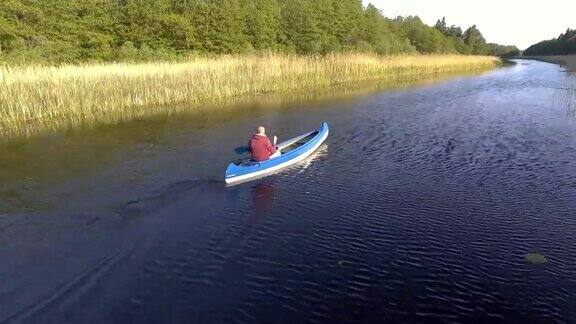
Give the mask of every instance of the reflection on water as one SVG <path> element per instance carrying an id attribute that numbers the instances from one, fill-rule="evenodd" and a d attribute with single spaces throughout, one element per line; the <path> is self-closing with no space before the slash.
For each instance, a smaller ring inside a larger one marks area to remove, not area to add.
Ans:
<path id="1" fill-rule="evenodd" d="M 554 86 L 553 102 L 557 105 L 565 106 L 568 116 L 575 118 L 576 116 L 576 73 L 572 72 L 565 72 L 561 78 L 561 82 Z"/>
<path id="2" fill-rule="evenodd" d="M 574 80 L 569 79 L 564 87 L 555 88 L 553 101 L 557 104 L 566 107 L 567 112 L 570 117 L 576 117 L 576 85 L 572 86 L 572 81 Z"/>
<path id="3" fill-rule="evenodd" d="M 251 187 L 252 204 L 251 209 L 251 213 L 246 217 L 246 221 L 244 231 L 243 241 L 248 241 L 258 237 L 258 230 L 266 221 L 266 215 L 273 207 L 278 195 L 278 190 L 276 182 L 272 180 L 262 179 L 264 180 L 257 180 Z"/>
<path id="4" fill-rule="evenodd" d="M 254 214 L 253 212 L 254 217 L 258 217 L 265 213 L 266 211 L 271 205 L 275 199 L 277 191 L 276 186 L 273 182 L 264 181 L 256 184 L 252 189 L 253 195 Z"/>
<path id="5" fill-rule="evenodd" d="M 116 136 L 94 129 L 38 139 L 12 147 L 10 160 L 31 165 L 30 171 L 14 162 L 7 167 L 19 175 L 1 175 L 24 204 L 43 200 L 71 214 L 0 216 L 0 274 L 3 279 L 0 294 L 0 323 L 9 318 L 35 323 L 85 323 L 169 322 L 232 323 L 371 322 L 380 319 L 391 322 L 533 323 L 574 322 L 576 293 L 576 239 L 576 119 L 566 118 L 566 105 L 553 100 L 555 89 L 565 86 L 565 75 L 554 65 L 531 61 L 483 75 L 348 99 L 289 105 L 281 109 L 251 108 L 233 110 L 218 117 L 188 119 L 182 115 L 152 124 L 142 121 L 111 128 Z M 257 181 L 226 188 L 222 180 L 225 166 L 237 157 L 232 148 L 245 143 L 257 124 L 285 139 L 318 126 L 323 120 L 330 123 L 329 149 L 321 148 L 310 162 Z M 113 212 L 96 210 L 117 201 Z M 68 153 L 73 163 L 58 158 Z M 7 210 L 20 209 L 14 202 Z"/>
<path id="6" fill-rule="evenodd" d="M 570 84 L 570 86 L 567 90 L 567 96 L 566 100 L 568 108 L 571 113 L 572 117 L 576 117 L 576 76 L 572 76 Z"/>
<path id="7" fill-rule="evenodd" d="M 250 218 L 249 223 L 253 223 L 268 210 L 276 199 L 277 191 L 277 186 L 275 181 L 264 178 L 261 180 L 253 180 L 252 183 L 256 183 L 252 186 L 253 200 L 253 217 Z M 323 160 L 327 158 L 328 154 L 328 145 L 323 144 L 314 152 L 308 157 L 296 165 L 293 166 L 287 170 L 296 170 L 300 173 L 306 172 L 307 169 L 313 165 L 315 160 Z M 285 172 L 285 170 L 280 172 Z"/>
<path id="8" fill-rule="evenodd" d="M 478 72 L 471 72 L 463 74 L 440 74 L 405 78 L 401 80 L 363 83 L 304 92 L 297 92 L 281 96 L 269 94 L 243 98 L 234 106 L 208 107 L 204 110 L 187 113 L 185 107 L 177 108 L 178 114 L 168 114 L 116 124 L 85 127 L 41 136 L 23 137 L 0 141 L 0 212 L 43 211 L 74 211 L 87 208 L 91 209 L 93 205 L 112 207 L 116 204 L 150 194 L 147 190 L 161 183 L 165 185 L 166 173 L 160 169 L 176 164 L 178 168 L 198 168 L 193 151 L 201 150 L 203 145 L 219 145 L 219 143 L 205 143 L 201 137 L 206 136 L 203 132 L 234 121 L 253 120 L 263 116 L 279 114 L 288 111 L 300 109 L 302 104 L 315 105 L 314 109 L 333 109 L 334 105 L 341 105 L 355 100 L 361 95 L 366 95 L 387 89 L 399 89 L 426 85 L 459 76 L 472 76 Z M 220 179 L 220 174 L 210 167 L 210 179 Z M 147 165 L 160 159 L 162 165 Z M 201 173 L 201 178 L 206 178 L 208 172 Z M 220 131 L 232 134 L 228 128 Z M 243 144 L 246 140 L 240 140 L 235 145 Z M 231 162 L 234 158 L 224 161 Z"/>
<path id="9" fill-rule="evenodd" d="M 350 84 L 339 84 L 329 87 L 315 89 L 299 90 L 287 93 L 279 94 L 270 93 L 244 96 L 236 98 L 231 103 L 229 99 L 223 97 L 222 102 L 199 109 L 193 108 L 186 104 L 173 106 L 168 109 L 163 108 L 161 113 L 155 115 L 150 112 L 155 107 L 142 107 L 142 116 L 134 116 L 135 121 L 147 123 L 151 122 L 152 124 L 166 120 L 181 119 L 191 119 L 201 127 L 207 127 L 211 121 L 234 119 L 236 115 L 242 115 L 246 112 L 239 112 L 238 108 L 244 108 L 248 111 L 263 109 L 267 111 L 284 107 L 291 104 L 304 102 L 311 103 L 356 97 L 388 89 L 398 89 L 415 86 L 421 86 L 460 76 L 468 76 L 479 75 L 483 71 L 467 71 L 455 73 L 438 73 L 426 75 L 416 75 L 396 76 L 392 79 L 376 80 L 355 82 Z M 104 116 L 102 123 L 94 125 L 92 121 L 87 124 L 81 120 L 70 121 L 50 120 L 43 120 L 42 125 L 28 124 L 19 129 L 1 130 L 0 143 L 17 139 L 65 133 L 70 132 L 86 134 L 93 130 L 97 132 L 109 130 L 113 128 L 122 128 L 133 123 L 128 121 L 118 121 L 119 116 L 112 115 L 108 121 Z"/>

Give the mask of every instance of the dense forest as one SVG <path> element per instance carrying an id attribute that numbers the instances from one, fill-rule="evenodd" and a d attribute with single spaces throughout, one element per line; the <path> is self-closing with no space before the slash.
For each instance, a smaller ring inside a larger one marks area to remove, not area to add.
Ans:
<path id="1" fill-rule="evenodd" d="M 525 55 L 559 55 L 576 54 L 576 30 L 569 29 L 564 33 L 557 38 L 540 42 L 531 46 L 522 53 Z"/>
<path id="2" fill-rule="evenodd" d="M 370 52 L 384 55 L 406 53 L 449 53 L 507 55 L 518 49 L 494 44 L 488 44 L 476 26 L 464 30 L 456 26 L 447 26 L 445 19 L 439 20 L 435 27 L 428 26 L 417 17 L 386 18 L 373 4 L 363 8 L 361 0 L 1 0 L 0 5 L 0 61 L 38 61 L 61 62 L 170 59 L 192 54 L 214 54 L 271 52 L 305 54 L 323 54 L 348 51 Z"/>

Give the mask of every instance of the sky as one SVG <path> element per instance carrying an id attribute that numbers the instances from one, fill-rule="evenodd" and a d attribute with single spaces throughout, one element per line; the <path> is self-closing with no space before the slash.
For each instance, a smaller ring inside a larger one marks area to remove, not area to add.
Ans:
<path id="1" fill-rule="evenodd" d="M 434 25 L 438 18 L 445 16 L 448 25 L 458 25 L 465 29 L 475 23 L 488 42 L 497 43 L 504 45 L 515 45 L 522 50 L 540 41 L 557 37 L 568 28 L 576 29 L 576 0 L 549 0 L 545 1 L 525 0 L 476 0 L 472 1 L 458 0 L 363 0 L 364 5 L 371 3 L 383 11 L 384 15 L 391 18 L 401 15 L 418 15 L 426 24 Z"/>

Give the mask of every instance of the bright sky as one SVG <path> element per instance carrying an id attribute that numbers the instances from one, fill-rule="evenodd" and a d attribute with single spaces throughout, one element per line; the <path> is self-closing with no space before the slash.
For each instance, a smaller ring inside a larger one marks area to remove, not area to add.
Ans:
<path id="1" fill-rule="evenodd" d="M 445 15 L 448 26 L 453 24 L 461 26 L 464 30 L 471 25 L 476 24 L 488 42 L 517 46 L 522 50 L 533 44 L 543 40 L 553 38 L 566 31 L 567 28 L 576 29 L 576 0 L 549 0 L 545 1 L 525 0 L 476 0 L 472 1 L 460 0 L 363 0 L 364 5 L 371 3 L 383 11 L 384 15 L 391 18 L 401 15 L 418 15 L 426 24 L 434 25 L 437 20 Z"/>

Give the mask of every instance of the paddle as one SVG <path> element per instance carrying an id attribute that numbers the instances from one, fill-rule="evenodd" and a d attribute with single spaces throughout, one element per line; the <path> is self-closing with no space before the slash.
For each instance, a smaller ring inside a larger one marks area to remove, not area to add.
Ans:
<path id="1" fill-rule="evenodd" d="M 234 149 L 235 153 L 239 155 L 246 153 L 250 152 L 249 151 L 249 150 L 248 146 L 239 146 Z"/>

